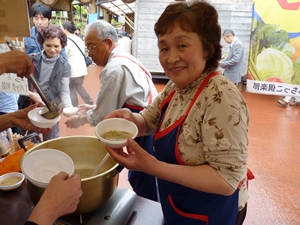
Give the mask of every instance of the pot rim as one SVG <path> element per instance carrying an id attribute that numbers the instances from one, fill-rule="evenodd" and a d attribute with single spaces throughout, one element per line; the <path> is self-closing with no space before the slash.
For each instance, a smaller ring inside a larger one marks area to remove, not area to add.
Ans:
<path id="1" fill-rule="evenodd" d="M 97 137 L 88 135 L 73 135 L 75 136 L 70 136 L 60 137 L 43 142 L 36 145 L 30 149 L 25 151 L 25 152 L 21 158 L 19 164 L 20 168 L 23 174 L 23 162 L 25 157 L 32 152 L 41 149 L 37 149 L 35 148 L 39 146 L 38 145 L 46 143 L 55 141 L 57 139 L 62 139 L 79 138 L 87 138 L 96 139 L 99 141 L 100 141 Z M 82 178 L 81 181 L 86 181 L 94 179 L 98 177 L 100 177 L 108 174 L 116 169 L 119 165 L 117 162 L 116 163 L 114 166 L 107 170 L 101 173 L 94 176 L 89 177 L 85 178 Z"/>

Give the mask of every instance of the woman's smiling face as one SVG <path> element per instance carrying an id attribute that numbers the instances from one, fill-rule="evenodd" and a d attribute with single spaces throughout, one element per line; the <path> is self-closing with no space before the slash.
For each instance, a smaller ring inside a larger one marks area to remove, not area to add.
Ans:
<path id="1" fill-rule="evenodd" d="M 43 44 L 45 55 L 49 58 L 53 58 L 60 54 L 61 50 L 62 52 L 62 47 L 61 42 L 59 38 L 56 37 L 54 38 L 45 39 Z"/>
<path id="2" fill-rule="evenodd" d="M 168 78 L 181 88 L 184 88 L 190 84 L 195 80 L 202 75 L 204 70 L 205 66 L 207 60 L 205 56 L 207 55 L 204 51 L 201 41 L 198 35 L 194 32 L 190 32 L 183 30 L 177 25 L 175 25 L 172 31 L 164 34 L 158 37 L 159 59 L 162 66 Z"/>

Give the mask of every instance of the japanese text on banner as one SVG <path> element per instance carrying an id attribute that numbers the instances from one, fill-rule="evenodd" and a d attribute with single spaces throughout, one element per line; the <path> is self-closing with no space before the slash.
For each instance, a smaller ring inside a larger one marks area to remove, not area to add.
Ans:
<path id="1" fill-rule="evenodd" d="M 247 91 L 251 92 L 256 93 L 271 95 L 278 95 L 289 96 L 300 97 L 300 86 L 298 85 L 289 84 L 273 82 L 268 82 L 253 80 L 248 80 L 247 83 Z"/>

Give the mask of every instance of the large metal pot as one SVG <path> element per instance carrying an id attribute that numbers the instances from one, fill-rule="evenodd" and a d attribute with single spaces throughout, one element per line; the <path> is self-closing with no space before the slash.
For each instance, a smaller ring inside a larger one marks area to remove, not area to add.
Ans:
<path id="1" fill-rule="evenodd" d="M 20 166 L 22 171 L 22 162 L 27 155 L 34 151 L 45 148 L 53 148 L 64 152 L 70 156 L 74 162 L 75 166 L 75 173 L 82 176 L 81 185 L 83 193 L 77 208 L 77 210 L 72 214 L 77 215 L 91 212 L 102 206 L 113 194 L 118 184 L 118 165 L 110 156 L 97 175 L 91 177 L 91 175 L 107 152 L 105 147 L 96 137 L 88 136 L 72 136 L 68 137 L 63 137 L 46 141 L 35 146 L 31 149 L 25 152 L 21 159 Z M 33 203 L 36 205 L 45 189 L 33 185 L 28 179 L 27 179 L 27 187 L 29 195 Z"/>

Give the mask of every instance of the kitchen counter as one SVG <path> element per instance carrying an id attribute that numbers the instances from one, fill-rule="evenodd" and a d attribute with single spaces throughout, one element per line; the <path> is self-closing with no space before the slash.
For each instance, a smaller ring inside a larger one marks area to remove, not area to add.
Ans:
<path id="1" fill-rule="evenodd" d="M 25 181 L 24 181 L 20 188 L 12 191 L 0 191 L 0 218 L 1 224 L 15 224 L 20 225 L 24 224 L 27 219 L 32 211 L 34 207 L 33 203 L 32 203 L 28 194 Z M 163 217 L 160 204 L 156 202 L 143 198 L 138 196 L 134 208 L 133 212 L 131 216 L 126 225 L 163 225 Z M 60 219 L 56 224 L 62 225 L 67 224 L 69 225 L 86 224 L 93 215 L 93 213 L 83 215 L 82 219 L 82 223 L 80 223 L 79 216 L 74 222 L 62 223 Z"/>

